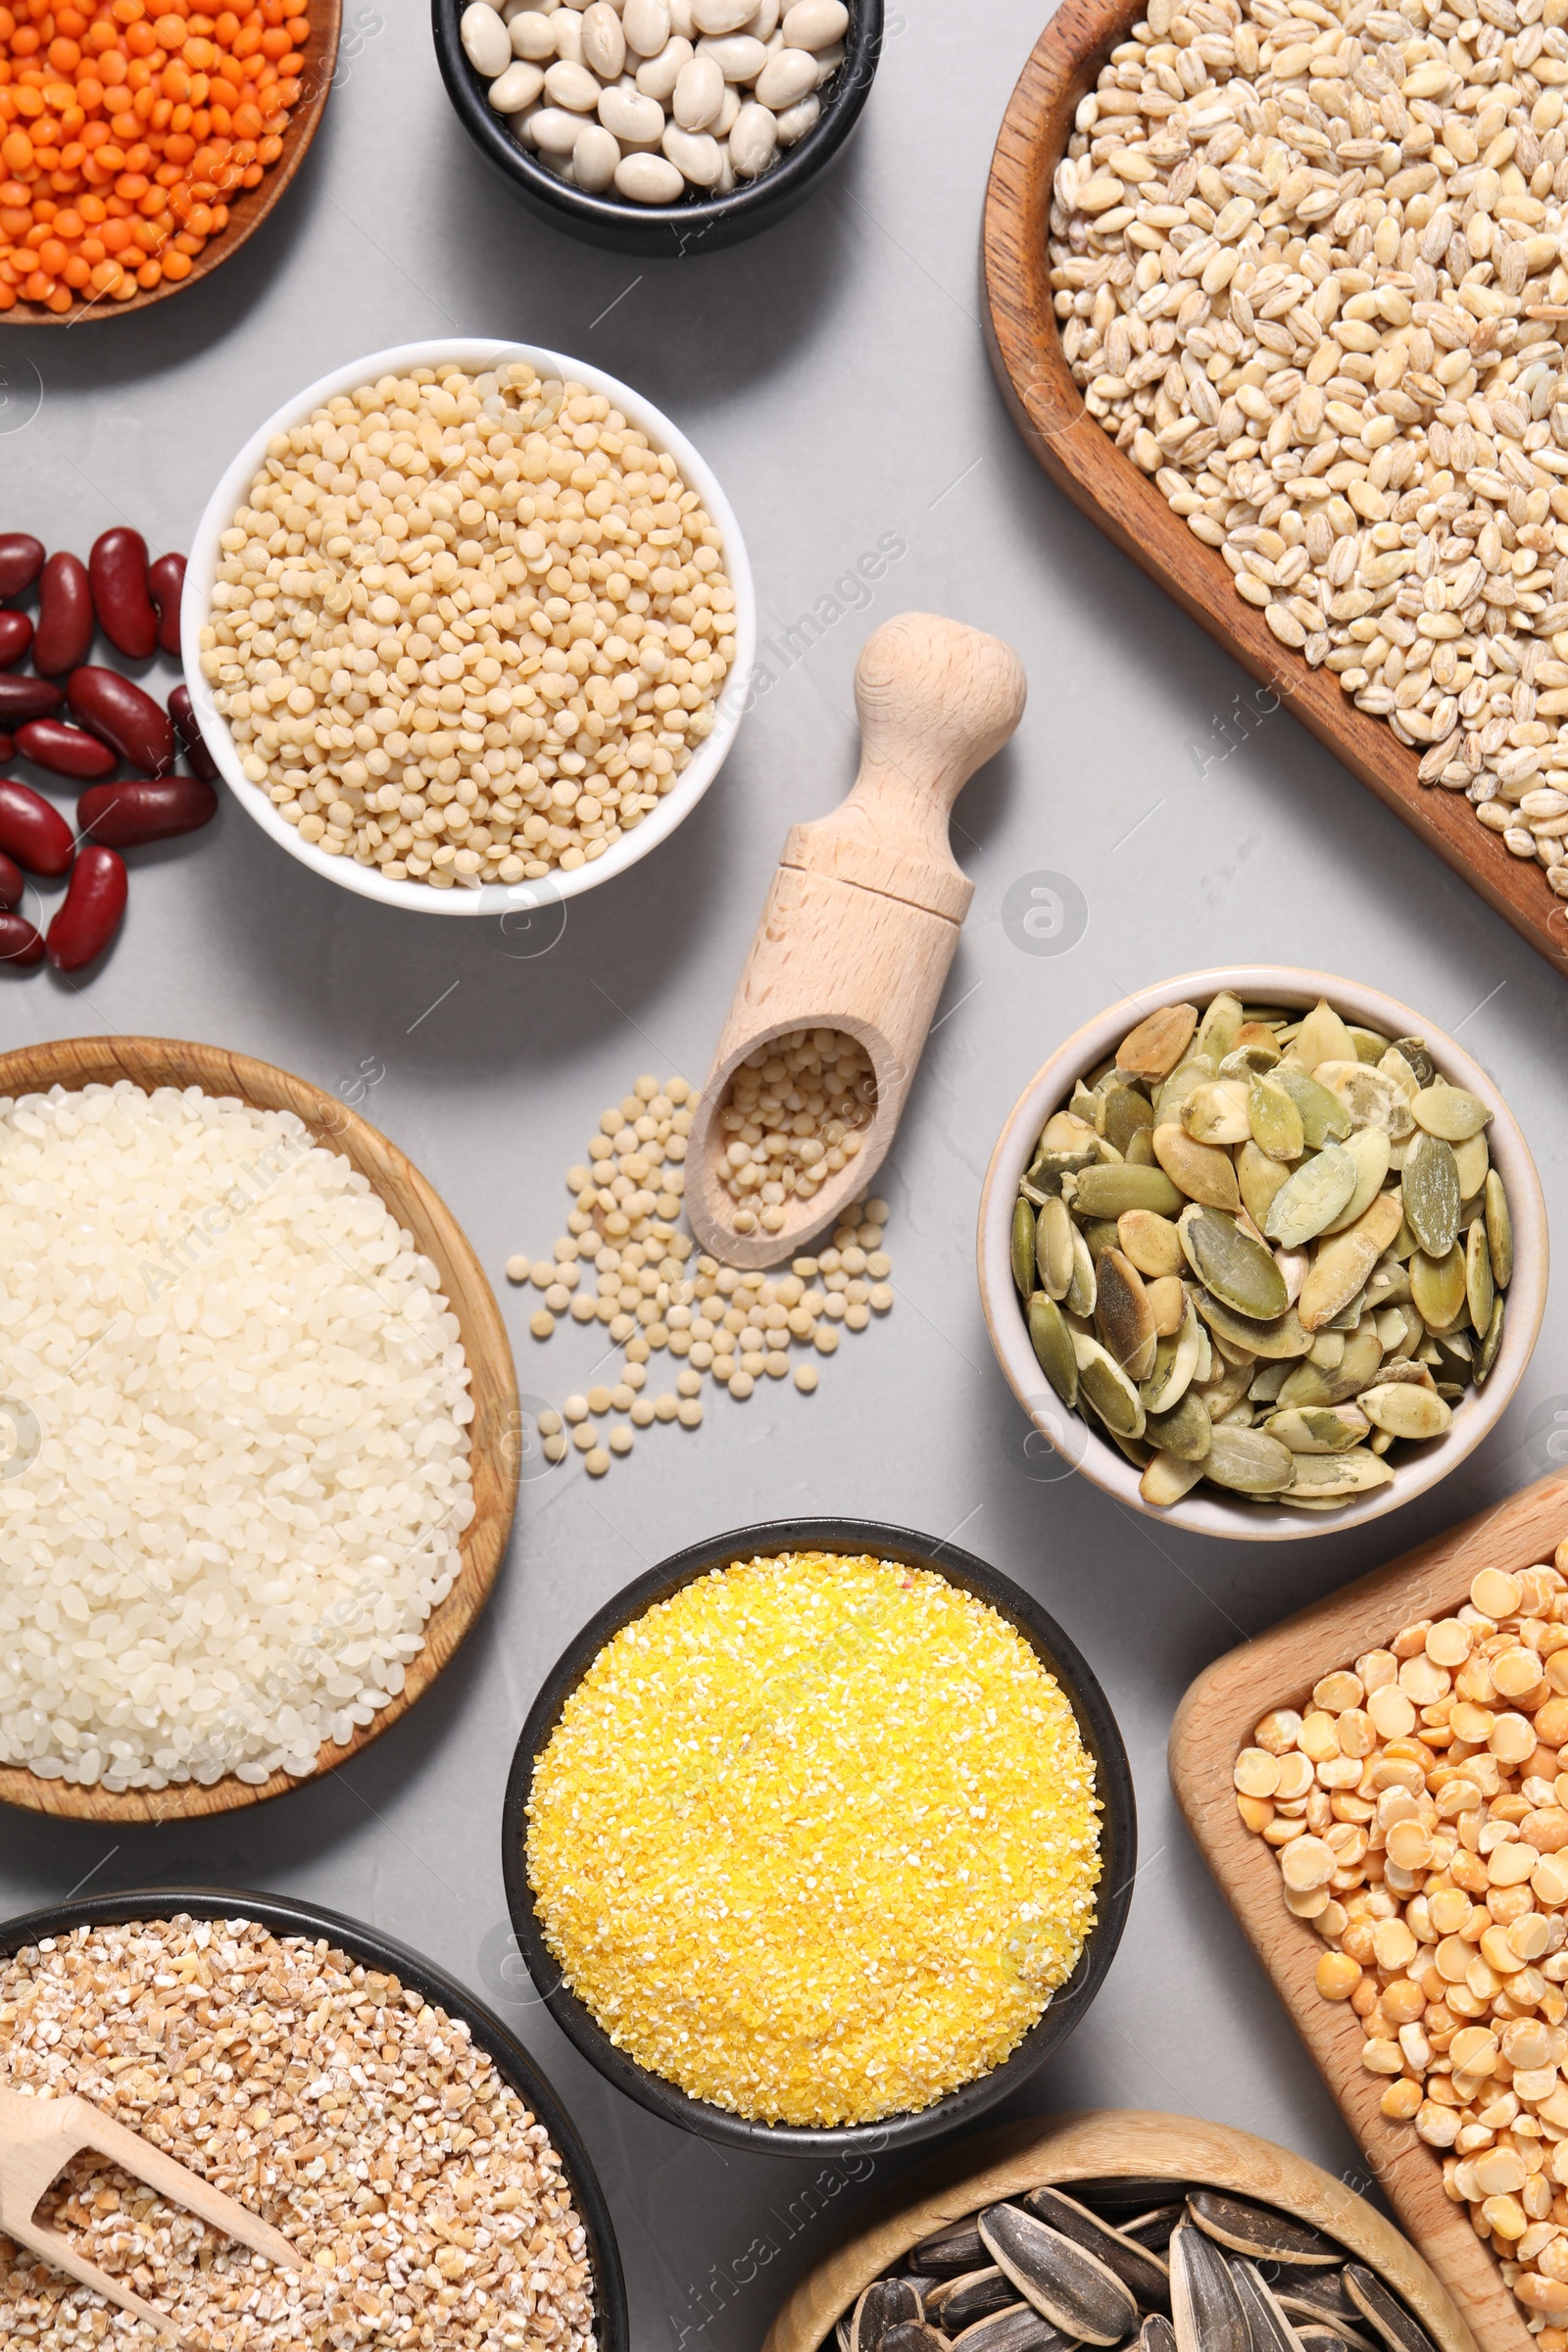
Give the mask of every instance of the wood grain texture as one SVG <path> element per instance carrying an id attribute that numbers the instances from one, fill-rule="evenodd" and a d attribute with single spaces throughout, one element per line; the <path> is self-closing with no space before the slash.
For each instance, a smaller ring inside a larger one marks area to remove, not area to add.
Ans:
<path id="1" fill-rule="evenodd" d="M 861 2210 L 840 2241 L 796 2287 L 774 2321 L 762 2352 L 817 2352 L 864 2287 L 923 2237 L 993 2203 L 1041 2186 L 1107 2177 L 1152 2177 L 1230 2190 L 1263 2200 L 1325 2231 L 1379 2274 L 1419 2319 L 1442 2352 L 1476 2352 L 1475 2340 L 1441 2281 L 1392 2225 L 1342 2182 L 1287 2149 L 1222 2124 L 1148 2111 L 1107 2111 L 1016 2121 L 949 2148 L 899 2180 Z"/>
<path id="2" fill-rule="evenodd" d="M 1275 1851 L 1246 1830 L 1237 1811 L 1232 1775 L 1235 1759 L 1262 1715 L 1275 1705 L 1299 1705 L 1318 1679 L 1421 1618 L 1450 1612 L 1467 1600 L 1473 1576 L 1485 1565 L 1512 1572 L 1550 1558 L 1568 1529 L 1568 1478 L 1554 1476 L 1446 1533 L 1221 1658 L 1193 1684 L 1176 1714 L 1170 1744 L 1170 1778 L 1194 1837 L 1355 2136 L 1370 2171 L 1488 2352 L 1526 2352 L 1532 2340 L 1491 2252 L 1474 2234 L 1464 2208 L 1447 2200 L 1438 2156 L 1412 2130 L 1381 2115 L 1381 2083 L 1359 2062 L 1364 2035 L 1348 2003 L 1325 2003 L 1315 1991 L 1313 1973 L 1322 1944 L 1309 1926 L 1287 1912 Z"/>
<path id="3" fill-rule="evenodd" d="M 1010 738 L 1023 712 L 1027 684 L 1017 655 L 999 640 L 938 616 L 907 612 L 883 625 L 865 644 L 856 669 L 856 694 L 862 734 L 860 769 L 849 797 L 826 817 L 791 828 L 698 1105 L 687 1157 L 687 1212 L 702 1247 L 732 1265 L 752 1270 L 777 1263 L 831 1222 L 873 1177 L 893 1140 L 974 891 L 949 847 L 949 815 L 962 785 Z M 781 1232 L 742 1235 L 733 1229 L 734 1204 L 715 1170 L 728 1139 L 715 1121 L 735 1069 L 760 1044 L 805 1024 L 847 1032 L 867 1050 L 876 1081 L 875 1112 L 858 1154 L 809 1201 L 790 1199 Z"/>
<path id="4" fill-rule="evenodd" d="M 1049 278 L 1049 209 L 1053 173 L 1065 149 L 1077 101 L 1093 84 L 1109 51 L 1144 11 L 1138 0 L 1063 0 L 1036 44 L 1008 105 L 995 152 L 985 213 L 983 256 L 989 348 L 1005 402 L 1028 447 L 1058 487 L 1246 669 L 1277 695 L 1333 753 L 1560 972 L 1568 974 L 1568 903 L 1555 899 L 1541 869 L 1517 859 L 1477 819 L 1465 796 L 1417 783 L 1418 755 L 1401 745 L 1385 722 L 1355 709 L 1328 669 L 1313 670 L 1274 639 L 1261 613 L 1238 600 L 1221 557 L 1197 540 L 1155 488 L 1087 412 L 1060 346 Z"/>
<path id="5" fill-rule="evenodd" d="M 236 1096 L 261 1108 L 293 1111 L 320 1146 L 340 1152 L 359 1171 L 435 1265 L 472 1374 L 471 1466 L 474 1518 L 459 1541 L 463 1566 L 453 1589 L 426 1621 L 424 1645 L 408 1666 L 403 1690 L 345 1745 L 322 1743 L 313 1778 L 348 1760 L 407 1712 L 451 1659 L 482 1610 L 506 1550 L 517 1490 L 519 1418 L 514 1371 L 505 1327 L 484 1271 L 455 1217 L 417 1169 L 381 1134 L 331 1095 L 273 1065 L 218 1048 L 154 1038 L 113 1037 L 53 1042 L 0 1055 L 0 1098 L 129 1079 L 144 1089 L 197 1086 L 210 1095 Z M 302 1784 L 281 1771 L 255 1787 L 228 1776 L 206 1788 L 193 1784 L 117 1793 L 41 1779 L 24 1768 L 0 1765 L 0 1801 L 67 1818 L 121 1823 L 154 1823 L 220 1813 L 265 1801 Z"/>
<path id="6" fill-rule="evenodd" d="M 298 0 L 298 13 L 309 17 L 311 31 L 301 77 L 301 95 L 282 135 L 282 154 L 254 189 L 233 191 L 226 199 L 230 216 L 225 229 L 209 239 L 202 253 L 194 258 L 189 275 L 175 283 L 167 279 L 122 302 L 102 295 L 74 302 L 67 313 L 48 312 L 39 304 L 22 301 L 3 316 L 6 329 L 63 327 L 134 314 L 191 289 L 228 260 L 267 220 L 292 181 L 317 131 L 333 81 L 340 38 L 343 0 Z"/>

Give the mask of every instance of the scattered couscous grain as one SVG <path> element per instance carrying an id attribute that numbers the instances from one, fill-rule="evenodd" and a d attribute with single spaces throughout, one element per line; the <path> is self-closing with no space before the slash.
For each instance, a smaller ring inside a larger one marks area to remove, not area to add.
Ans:
<path id="1" fill-rule="evenodd" d="M 1071 1975 L 1093 1922 L 1101 1863 L 1095 1773 L 1064 1691 L 1025 1640 L 993 1609 L 932 1572 L 871 1558 L 793 1552 L 717 1569 L 654 1606 L 606 1644 L 572 1694 L 534 1771 L 526 1858 L 545 1936 L 568 1985 L 619 2048 L 652 2073 L 750 2120 L 835 2127 L 921 2109 L 1004 2061 Z"/>

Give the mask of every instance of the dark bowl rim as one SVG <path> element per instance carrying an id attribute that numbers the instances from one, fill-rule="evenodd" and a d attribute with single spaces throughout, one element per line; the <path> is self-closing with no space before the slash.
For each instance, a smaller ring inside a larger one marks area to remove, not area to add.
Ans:
<path id="1" fill-rule="evenodd" d="M 1137 1821 L 1133 1779 L 1120 1730 L 1100 1682 L 1077 1646 L 1040 1603 L 1004 1574 L 949 1542 L 870 1519 L 806 1517 L 759 1523 L 691 1544 L 626 1585 L 567 1644 L 534 1698 L 513 1757 L 503 1810 L 503 1876 L 514 1935 L 542 2001 L 575 2047 L 612 2083 L 659 2117 L 711 2141 L 809 2160 L 909 2148 L 965 2125 L 1018 2088 L 1065 2041 L 1100 1989 L 1124 1931 L 1136 1872 Z M 1023 1635 L 1058 1678 L 1094 1760 L 1101 1802 L 1101 1876 L 1096 1921 L 1071 1977 L 1006 2060 L 924 2109 L 876 2123 L 843 2128 L 773 2126 L 736 2116 L 655 2076 L 617 2048 L 564 1981 L 544 1939 L 523 1864 L 526 1812 L 534 1766 L 570 1693 L 607 1641 L 657 1602 L 718 1566 L 792 1550 L 869 1554 L 932 1571 L 987 1602 Z"/>
<path id="2" fill-rule="evenodd" d="M 867 100 L 883 47 L 884 0 L 845 0 L 851 14 L 845 56 L 818 122 L 783 158 L 759 177 L 720 196 L 661 206 L 644 206 L 575 188 L 536 162 L 512 136 L 489 106 L 461 42 L 459 27 L 465 0 L 431 0 L 431 24 L 440 72 L 455 112 L 481 152 L 530 199 L 563 221 L 611 240 L 619 232 L 639 230 L 638 248 L 652 247 L 660 230 L 667 233 L 673 257 L 699 248 L 710 231 L 720 226 L 741 233 L 766 225 L 775 213 L 787 212 L 847 141 Z"/>
<path id="3" fill-rule="evenodd" d="M 550 2135 L 584 2228 L 594 2283 L 595 2330 L 600 2352 L 630 2352 L 631 2342 L 624 2280 L 615 2231 L 602 2188 L 579 2134 L 554 2087 L 525 2047 L 494 2012 L 453 1977 L 413 1948 L 346 1915 L 289 1897 L 239 1888 L 146 1886 L 70 1899 L 0 1922 L 0 1952 L 8 1956 L 47 1938 L 66 1936 L 81 1926 L 121 1925 L 187 1913 L 199 1919 L 252 1918 L 276 1934 L 328 1939 L 358 1964 L 393 1974 L 469 2028 Z"/>

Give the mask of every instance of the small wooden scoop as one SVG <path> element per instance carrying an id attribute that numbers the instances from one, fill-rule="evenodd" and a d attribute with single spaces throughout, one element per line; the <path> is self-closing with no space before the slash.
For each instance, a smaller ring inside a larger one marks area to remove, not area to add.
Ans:
<path id="1" fill-rule="evenodd" d="M 905 613 L 870 637 L 856 668 L 856 694 L 862 731 L 861 768 L 850 796 L 826 817 L 791 828 L 697 1111 L 688 1147 L 686 1209 L 704 1249 L 741 1269 L 760 1269 L 789 1256 L 865 1188 L 891 1145 L 974 890 L 950 852 L 947 820 L 961 786 L 1010 738 L 1023 712 L 1027 686 L 1020 660 L 1004 643 L 956 622 L 924 613 Z M 876 1082 L 876 1111 L 858 1153 L 808 1200 L 789 1197 L 780 1232 L 738 1233 L 732 1224 L 736 1204 L 718 1178 L 727 1140 L 716 1120 L 737 1066 L 762 1043 L 805 1025 L 842 1030 L 866 1048 Z"/>
<path id="2" fill-rule="evenodd" d="M 302 2260 L 286 2239 L 242 2206 L 80 2097 L 48 2098 L 0 2089 L 0 2233 L 152 2326 L 175 2345 L 185 2342 L 172 2320 L 79 2255 L 66 2235 L 35 2224 L 32 2216 L 45 2189 L 76 2153 L 89 2147 L 225 2234 L 258 2251 L 282 2269 L 299 2270 Z"/>

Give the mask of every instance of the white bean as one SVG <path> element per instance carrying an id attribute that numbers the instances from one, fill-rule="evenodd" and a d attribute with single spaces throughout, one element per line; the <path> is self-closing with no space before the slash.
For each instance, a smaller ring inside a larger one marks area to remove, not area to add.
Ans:
<path id="1" fill-rule="evenodd" d="M 722 141 L 726 140 L 742 108 L 742 100 L 734 85 L 726 84 L 719 114 L 711 127 L 714 135 Z"/>
<path id="2" fill-rule="evenodd" d="M 500 11 L 509 29 L 519 15 L 525 13 L 549 13 L 544 0 L 504 0 Z M 553 0 L 553 5 L 559 5 L 561 0 Z"/>
<path id="3" fill-rule="evenodd" d="M 493 110 L 502 114 L 516 114 L 532 104 L 539 96 L 545 82 L 545 75 L 538 64 L 518 58 L 491 81 L 488 90 L 488 103 Z"/>
<path id="4" fill-rule="evenodd" d="M 672 32 L 695 43 L 697 31 L 692 16 L 690 0 L 669 0 Z"/>
<path id="5" fill-rule="evenodd" d="M 595 122 L 585 124 L 579 133 L 573 152 L 573 176 L 579 186 L 590 192 L 602 192 L 610 187 L 621 159 L 619 145 L 611 132 Z"/>
<path id="6" fill-rule="evenodd" d="M 532 118 L 529 128 L 533 144 L 544 154 L 564 159 L 571 155 L 582 126 L 582 116 L 554 106 L 541 108 Z"/>
<path id="7" fill-rule="evenodd" d="M 514 16 L 509 26 L 513 50 L 517 57 L 543 63 L 556 56 L 556 33 L 551 17 L 531 7 Z"/>
<path id="8" fill-rule="evenodd" d="M 621 20 L 610 0 L 592 0 L 582 20 L 583 62 L 604 80 L 615 80 L 625 65 L 627 45 Z"/>
<path id="9" fill-rule="evenodd" d="M 614 184 L 620 193 L 634 201 L 650 205 L 673 203 L 683 194 L 685 184 L 679 170 L 662 155 L 643 153 L 625 156 L 614 172 Z"/>
<path id="10" fill-rule="evenodd" d="M 670 14 L 667 0 L 626 0 L 622 23 L 627 47 L 642 58 L 651 60 L 658 57 L 670 37 Z"/>
<path id="11" fill-rule="evenodd" d="M 816 53 L 817 71 L 817 86 L 821 87 L 832 75 L 843 62 L 845 53 L 845 44 L 839 41 Z"/>
<path id="12" fill-rule="evenodd" d="M 778 25 L 780 18 L 781 0 L 761 0 L 761 4 L 740 29 L 767 43 Z"/>
<path id="13" fill-rule="evenodd" d="M 778 144 L 782 149 L 795 144 L 815 126 L 821 113 L 821 103 L 814 91 L 777 117 Z"/>
<path id="14" fill-rule="evenodd" d="M 782 19 L 786 41 L 793 47 L 815 52 L 844 37 L 849 24 L 848 11 L 842 0 L 794 0 Z"/>
<path id="15" fill-rule="evenodd" d="M 696 133 L 708 130 L 714 122 L 722 107 L 726 86 L 718 63 L 710 55 L 694 55 L 682 68 L 674 88 L 672 110 L 676 123 L 685 132 Z"/>
<path id="16" fill-rule="evenodd" d="M 706 36 L 698 43 L 699 52 L 715 56 L 726 80 L 743 84 L 755 81 L 768 62 L 768 52 L 762 42 L 749 35 L 731 35 L 716 38 Z"/>
<path id="17" fill-rule="evenodd" d="M 546 72 L 544 79 L 545 91 L 552 104 L 581 115 L 594 114 L 602 94 L 601 85 L 586 66 L 558 59 Z"/>
<path id="18" fill-rule="evenodd" d="M 739 30 L 755 11 L 757 0 L 691 0 L 693 19 L 700 31 L 706 34 L 719 36 Z"/>
<path id="19" fill-rule="evenodd" d="M 533 148 L 532 122 L 540 112 L 545 111 L 539 103 L 535 104 L 509 118 L 509 127 L 519 144 L 526 148 Z"/>
<path id="20" fill-rule="evenodd" d="M 663 131 L 665 121 L 663 108 L 658 102 L 635 90 L 612 86 L 600 92 L 598 102 L 599 120 L 625 146 L 648 148 L 657 145 Z M 635 192 L 624 187 L 621 174 L 624 165 L 615 172 L 616 184 L 629 194 Z M 637 200 L 650 202 L 664 201 L 662 197 L 644 195 Z"/>
<path id="21" fill-rule="evenodd" d="M 672 123 L 666 126 L 662 142 L 664 155 L 674 164 L 689 183 L 705 188 L 715 185 L 722 172 L 723 152 L 715 138 L 703 134 L 691 134 Z"/>
<path id="22" fill-rule="evenodd" d="M 817 83 L 817 61 L 810 52 L 785 47 L 768 60 L 756 81 L 756 98 L 776 112 L 786 110 L 815 88 Z"/>
<path id="23" fill-rule="evenodd" d="M 460 35 L 465 52 L 475 72 L 489 78 L 504 71 L 512 57 L 510 37 L 501 17 L 487 0 L 472 0 L 460 19 Z"/>
<path id="24" fill-rule="evenodd" d="M 691 42 L 679 34 L 668 40 L 660 54 L 639 67 L 635 78 L 635 86 L 639 92 L 664 106 L 668 105 L 682 70 L 694 54 Z"/>
<path id="25" fill-rule="evenodd" d="M 582 64 L 581 17 L 564 5 L 553 18 L 556 40 L 556 54 L 563 61 Z"/>
<path id="26" fill-rule="evenodd" d="M 741 107 L 729 136 L 728 152 L 737 176 L 744 178 L 755 178 L 767 168 L 775 153 L 778 136 L 777 117 L 765 106 L 755 100 Z"/>
<path id="27" fill-rule="evenodd" d="M 713 192 L 720 195 L 730 193 L 738 182 L 726 143 L 721 149 L 722 159 L 721 174 Z"/>

